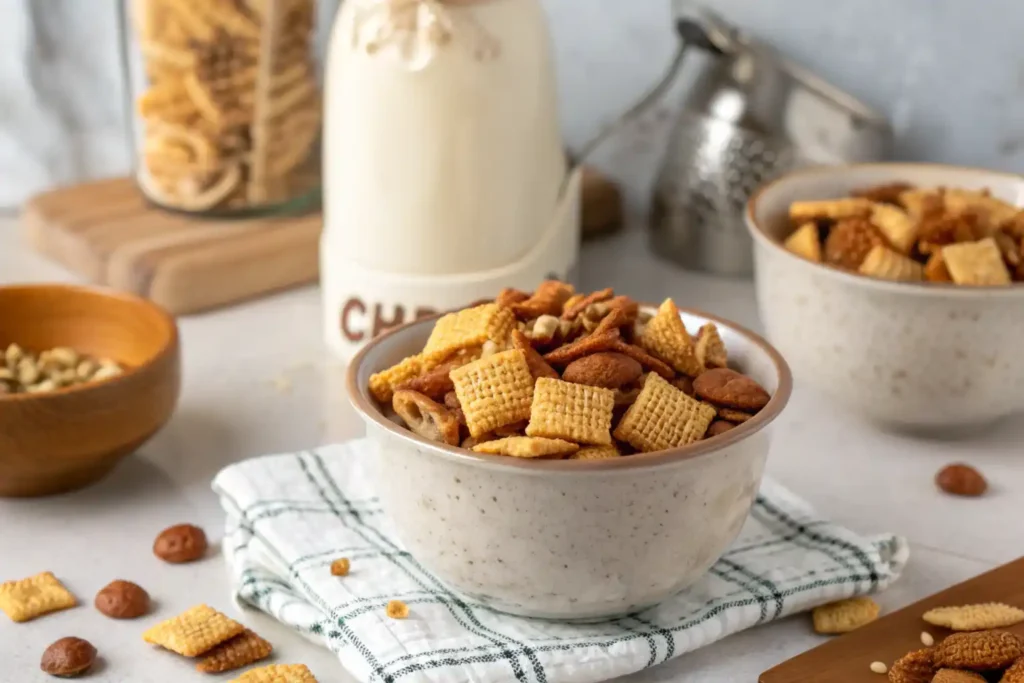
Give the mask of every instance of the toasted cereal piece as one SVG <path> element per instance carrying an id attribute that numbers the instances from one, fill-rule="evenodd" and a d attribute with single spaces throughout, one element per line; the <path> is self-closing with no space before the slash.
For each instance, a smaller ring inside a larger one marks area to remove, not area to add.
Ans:
<path id="1" fill-rule="evenodd" d="M 1019 266 L 1022 262 L 1020 246 L 1017 241 L 1009 234 L 1003 230 L 997 230 L 992 233 L 991 237 L 995 240 L 1008 267 L 1013 268 Z"/>
<path id="2" fill-rule="evenodd" d="M 948 283 L 953 282 L 951 277 L 943 259 L 941 250 L 937 250 L 932 253 L 924 267 L 924 276 L 926 281 Z"/>
<path id="3" fill-rule="evenodd" d="M 582 448 L 569 456 L 569 459 L 584 460 L 606 459 L 622 457 L 622 455 L 614 444 L 605 446 L 589 446 Z"/>
<path id="4" fill-rule="evenodd" d="M 495 342 L 499 348 L 504 347 L 510 332 L 515 326 L 515 317 L 511 310 L 492 303 L 488 303 L 444 315 L 436 323 L 426 343 L 422 355 L 426 362 L 444 358 L 459 350 L 482 345 L 489 340 Z"/>
<path id="5" fill-rule="evenodd" d="M 501 307 L 511 307 L 516 304 L 530 299 L 530 294 L 514 288 L 503 288 L 499 293 L 495 299 L 495 303 Z"/>
<path id="6" fill-rule="evenodd" d="M 1024 683 L 1024 657 L 1019 659 L 1004 672 L 1002 678 L 1000 679 L 1000 683 Z"/>
<path id="7" fill-rule="evenodd" d="M 502 426 L 529 418 L 534 390 L 534 380 L 523 352 L 517 348 L 492 355 L 456 369 L 451 372 L 456 393 L 463 411 L 471 436 L 479 436 Z"/>
<path id="8" fill-rule="evenodd" d="M 269 657 L 273 650 L 272 644 L 252 631 L 247 629 L 240 634 L 216 646 L 204 655 L 200 662 L 196 666 L 197 671 L 205 673 L 217 673 L 235 670 Z"/>
<path id="9" fill-rule="evenodd" d="M 383 371 L 371 375 L 368 381 L 369 390 L 375 399 L 382 404 L 390 404 L 395 390 L 398 386 L 420 375 L 423 371 L 423 363 L 420 354 L 406 358 L 399 363 Z"/>
<path id="10" fill-rule="evenodd" d="M 242 633 L 246 627 L 204 604 L 200 604 L 172 618 L 158 624 L 143 633 L 143 641 L 154 644 L 187 657 L 196 657 L 209 651 L 216 646 Z"/>
<path id="11" fill-rule="evenodd" d="M 824 263 L 848 270 L 857 270 L 873 247 L 886 244 L 886 240 L 880 231 L 869 220 L 862 218 L 853 218 L 840 221 L 831 230 L 825 241 L 824 250 Z"/>
<path id="12" fill-rule="evenodd" d="M 942 211 L 944 206 L 942 194 L 934 189 L 912 189 L 899 194 L 899 203 L 912 219 L 919 220 L 930 214 Z"/>
<path id="13" fill-rule="evenodd" d="M 1010 632 L 998 630 L 985 630 L 987 631 L 958 632 L 946 637 L 934 650 L 934 661 L 937 667 L 983 671 L 988 671 L 1006 668 L 1024 655 L 1024 639 Z"/>
<path id="14" fill-rule="evenodd" d="M 705 369 L 697 357 L 695 345 L 681 318 L 679 310 L 672 299 L 668 298 L 659 307 L 657 313 L 648 323 L 640 339 L 640 345 L 649 352 L 666 361 L 676 370 L 686 375 L 695 376 Z"/>
<path id="15" fill-rule="evenodd" d="M 676 373 L 669 365 L 650 354 L 642 348 L 633 344 L 630 344 L 620 339 L 615 339 L 611 344 L 611 348 L 616 352 L 620 353 L 638 362 L 644 370 L 656 373 L 667 380 L 674 378 Z"/>
<path id="16" fill-rule="evenodd" d="M 924 276 L 923 267 L 918 262 L 901 255 L 882 245 L 876 245 L 868 254 L 858 269 L 860 274 L 881 279 L 906 282 L 922 280 Z"/>
<path id="17" fill-rule="evenodd" d="M 881 185 L 858 189 L 851 192 L 851 196 L 863 198 L 875 203 L 882 203 L 895 205 L 899 204 L 899 198 L 902 193 L 914 189 L 914 186 L 909 183 L 903 182 L 894 182 Z"/>
<path id="18" fill-rule="evenodd" d="M 710 322 L 705 324 L 699 329 L 696 342 L 695 352 L 698 360 L 704 368 L 726 368 L 728 363 L 727 351 L 716 325 Z"/>
<path id="19" fill-rule="evenodd" d="M 394 394 L 392 404 L 394 410 L 403 419 L 410 430 L 426 439 L 450 445 L 459 445 L 460 422 L 452 411 L 419 392 L 406 389 L 397 389 Z"/>
<path id="20" fill-rule="evenodd" d="M 274 664 L 250 670 L 228 683 L 318 683 L 309 668 L 302 664 Z"/>
<path id="21" fill-rule="evenodd" d="M 943 195 L 944 206 L 948 212 L 961 214 L 970 212 L 979 215 L 987 232 L 991 233 L 1010 221 L 1014 219 L 1020 208 L 992 196 L 986 191 L 976 191 L 952 188 L 946 189 Z"/>
<path id="22" fill-rule="evenodd" d="M 887 204 L 874 204 L 871 209 L 870 220 L 883 234 L 895 250 L 904 255 L 910 254 L 917 237 L 917 222 L 906 213 L 898 207 Z"/>
<path id="23" fill-rule="evenodd" d="M 15 581 L 11 581 L 0 584 L 0 609 L 14 622 L 25 622 L 47 614 L 77 606 L 77 600 L 50 571 L 46 571 L 31 577 Z"/>
<path id="24" fill-rule="evenodd" d="M 818 264 L 822 261 L 822 248 L 817 226 L 814 222 L 810 221 L 803 224 L 784 241 L 784 247 L 793 253 Z"/>
<path id="25" fill-rule="evenodd" d="M 615 392 L 610 389 L 542 377 L 537 380 L 535 388 L 529 423 L 526 429 L 527 436 L 551 438 L 596 445 L 611 445 L 611 426 Z"/>
<path id="26" fill-rule="evenodd" d="M 871 212 L 872 202 L 862 198 L 851 197 L 851 198 L 809 201 L 800 201 L 791 203 L 789 209 L 789 216 L 791 221 L 796 224 L 802 224 L 806 222 L 821 219 L 840 220 L 853 217 L 866 217 Z"/>
<path id="27" fill-rule="evenodd" d="M 556 280 L 548 280 L 541 283 L 532 295 L 523 301 L 512 303 L 511 308 L 516 315 L 525 320 L 535 319 L 543 315 L 560 316 L 567 301 L 574 295 L 575 291 L 572 285 Z"/>
<path id="28" fill-rule="evenodd" d="M 523 436 L 514 436 L 482 442 L 472 446 L 472 451 L 480 453 L 525 458 L 540 458 L 552 455 L 568 455 L 576 452 L 580 448 L 577 444 L 559 439 Z"/>
<path id="29" fill-rule="evenodd" d="M 409 611 L 407 604 L 399 600 L 390 600 L 386 606 L 386 612 L 387 616 L 393 619 L 404 619 L 408 617 Z"/>
<path id="30" fill-rule="evenodd" d="M 574 320 L 584 311 L 594 304 L 611 300 L 615 295 L 611 287 L 588 294 L 572 304 L 567 303 L 561 316 L 563 320 Z"/>
<path id="31" fill-rule="evenodd" d="M 985 286 L 990 285 L 1005 285 L 1011 283 L 1010 276 L 997 245 L 992 238 L 988 237 L 979 241 L 947 245 L 942 248 L 942 253 L 945 264 L 954 282 L 959 285 Z"/>
<path id="32" fill-rule="evenodd" d="M 814 631 L 820 634 L 838 634 L 850 632 L 877 619 L 880 611 L 879 605 L 869 597 L 855 597 L 816 607 L 812 613 Z"/>
<path id="33" fill-rule="evenodd" d="M 634 403 L 629 408 L 616 428 L 614 434 L 615 438 L 628 443 L 640 451 L 649 452 L 682 446 L 702 439 L 715 415 L 715 409 L 710 406 L 687 395 L 656 374 L 652 373 L 647 376 L 643 388 Z"/>
<path id="34" fill-rule="evenodd" d="M 532 376 L 536 379 L 541 377 L 558 378 L 558 374 L 531 345 L 530 341 L 522 331 L 516 329 L 511 332 L 511 341 L 513 348 L 523 351 Z"/>
<path id="35" fill-rule="evenodd" d="M 613 329 L 601 334 L 590 334 L 558 348 L 544 355 L 544 360 L 553 365 L 564 365 L 583 357 L 595 353 L 613 350 L 616 344 L 620 339 L 620 333 L 618 329 Z"/>
<path id="36" fill-rule="evenodd" d="M 934 660 L 932 648 L 925 648 L 910 652 L 894 662 L 888 673 L 890 683 L 929 683 L 937 670 Z"/>
<path id="37" fill-rule="evenodd" d="M 955 631 L 976 631 L 1006 627 L 1015 625 L 1024 621 L 1024 610 L 1002 603 L 984 603 L 968 605 L 941 607 L 927 611 L 921 618 L 929 624 L 945 627 Z"/>

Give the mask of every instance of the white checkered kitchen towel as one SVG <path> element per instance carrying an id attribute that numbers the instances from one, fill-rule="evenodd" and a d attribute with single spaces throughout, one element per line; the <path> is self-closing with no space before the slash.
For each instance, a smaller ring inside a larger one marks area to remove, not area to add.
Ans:
<path id="1" fill-rule="evenodd" d="M 329 647 L 357 680 L 368 682 L 504 683 L 595 683 L 651 667 L 739 631 L 837 599 L 881 590 L 897 579 L 909 555 L 906 541 L 892 535 L 864 537 L 817 517 L 807 505 L 779 485 L 766 480 L 737 542 L 699 583 L 657 607 L 633 616 L 596 624 L 578 625 L 506 616 L 451 593 L 397 543 L 362 466 L 375 447 L 361 440 L 305 452 L 256 458 L 225 468 L 213 483 L 228 516 L 224 545 L 238 597 Z M 385 617 L 385 604 L 399 598 L 411 606 L 410 618 L 400 621 Z M 354 571 L 343 580 L 331 576 L 328 565 L 338 557 L 349 557 Z"/>

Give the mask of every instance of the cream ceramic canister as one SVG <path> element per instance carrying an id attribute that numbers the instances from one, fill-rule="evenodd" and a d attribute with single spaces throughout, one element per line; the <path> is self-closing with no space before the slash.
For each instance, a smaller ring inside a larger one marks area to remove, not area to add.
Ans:
<path id="1" fill-rule="evenodd" d="M 524 257 L 546 232 L 565 184 L 567 170 L 558 123 L 555 82 L 546 23 L 539 0 L 346 0 L 336 20 L 329 49 L 326 74 L 324 162 L 325 268 L 333 258 L 371 270 L 406 275 L 447 275 L 499 269 Z"/>

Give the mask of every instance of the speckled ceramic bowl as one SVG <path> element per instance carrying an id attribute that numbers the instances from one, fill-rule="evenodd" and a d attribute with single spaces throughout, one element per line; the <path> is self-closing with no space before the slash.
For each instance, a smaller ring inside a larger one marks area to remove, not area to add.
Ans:
<path id="1" fill-rule="evenodd" d="M 758 490 L 769 445 L 767 427 L 786 405 L 791 389 L 790 372 L 779 354 L 758 336 L 727 322 L 693 313 L 683 313 L 691 330 L 710 319 L 718 324 L 732 360 L 773 394 L 771 401 L 756 417 L 723 435 L 686 448 L 601 461 L 542 461 L 483 455 L 425 440 L 386 419 L 367 391 L 368 376 L 420 350 L 429 335 L 433 319 L 406 325 L 373 341 L 352 360 L 346 381 L 352 402 L 367 425 L 368 436 L 379 446 L 376 479 L 380 497 L 401 541 L 424 566 L 457 592 L 501 611 L 533 617 L 591 620 L 628 614 L 657 603 L 692 584 L 706 572 L 738 534 Z"/>
<path id="2" fill-rule="evenodd" d="M 1024 285 L 1000 287 L 968 287 L 929 283 L 895 283 L 859 276 L 809 262 L 784 250 L 780 240 L 788 234 L 787 210 L 790 202 L 846 196 L 854 189 L 903 180 L 923 187 L 987 188 L 998 197 L 1024 206 L 1024 177 L 991 171 L 939 165 L 892 163 L 810 169 L 791 173 L 761 187 L 748 202 L 747 223 L 754 238 L 757 294 L 760 314 L 769 339 L 786 356 L 798 381 L 810 384 L 861 415 L 898 428 L 931 431 L 974 427 L 1024 409 L 1024 356 L 1019 349 L 1024 338 Z"/>

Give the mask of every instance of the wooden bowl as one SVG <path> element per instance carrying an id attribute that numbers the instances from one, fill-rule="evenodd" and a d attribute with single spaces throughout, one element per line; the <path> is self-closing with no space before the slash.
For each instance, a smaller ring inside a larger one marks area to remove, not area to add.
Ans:
<path id="1" fill-rule="evenodd" d="M 123 374 L 109 379 L 44 393 L 0 395 L 0 496 L 38 496 L 73 490 L 101 479 L 122 458 L 136 450 L 163 426 L 175 408 L 180 388 L 180 346 L 176 324 L 168 314 L 155 305 L 137 297 L 94 288 L 56 284 L 0 287 L 0 350 L 13 342 L 34 353 L 62 345 L 91 356 L 114 359 L 126 369 Z"/>

